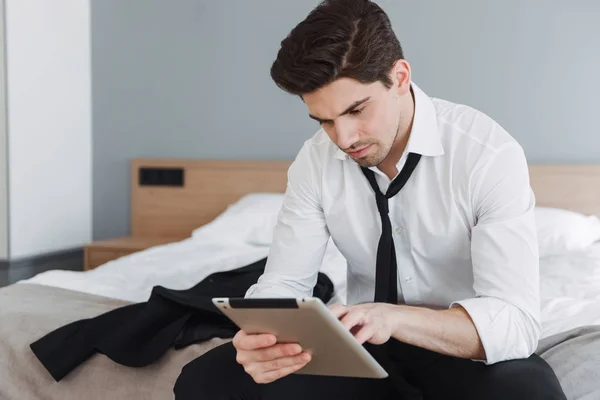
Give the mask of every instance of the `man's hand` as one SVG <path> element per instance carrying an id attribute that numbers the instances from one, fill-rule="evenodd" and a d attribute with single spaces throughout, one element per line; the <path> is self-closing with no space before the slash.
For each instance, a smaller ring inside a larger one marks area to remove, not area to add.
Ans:
<path id="1" fill-rule="evenodd" d="M 393 319 L 393 310 L 390 304 L 382 303 L 368 303 L 350 306 L 346 306 L 338 304 L 330 306 L 330 309 L 342 323 L 345 326 L 352 332 L 360 344 L 367 342 L 374 344 L 382 344 L 388 341 L 394 332 Z"/>
<path id="2" fill-rule="evenodd" d="M 361 344 L 367 341 L 373 344 L 382 344 L 386 342 L 392 337 L 396 340 L 443 354 L 456 357 L 480 360 L 486 360 L 486 354 L 473 322 L 465 309 L 459 306 L 448 309 L 436 310 L 422 307 L 381 303 L 366 303 L 353 306 L 333 305 L 329 308 L 353 334 Z"/>
<path id="3" fill-rule="evenodd" d="M 246 372 L 253 378 L 256 383 L 269 383 L 295 372 L 305 366 L 311 359 L 311 355 L 307 352 L 303 351 L 299 344 L 277 344 L 275 336 L 270 334 L 250 335 L 240 330 L 233 338 L 233 345 L 237 351 L 236 361 L 243 366 Z"/>

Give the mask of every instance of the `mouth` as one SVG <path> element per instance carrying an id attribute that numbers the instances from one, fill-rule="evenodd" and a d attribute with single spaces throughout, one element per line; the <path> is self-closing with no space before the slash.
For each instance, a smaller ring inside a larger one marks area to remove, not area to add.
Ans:
<path id="1" fill-rule="evenodd" d="M 347 154 L 354 158 L 359 158 L 365 155 L 368 151 L 372 145 L 368 145 L 368 146 L 353 152 L 347 152 Z"/>

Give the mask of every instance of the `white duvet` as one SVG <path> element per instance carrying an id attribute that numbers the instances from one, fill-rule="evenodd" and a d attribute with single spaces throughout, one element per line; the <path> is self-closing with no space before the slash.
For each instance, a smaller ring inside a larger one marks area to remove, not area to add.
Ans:
<path id="1" fill-rule="evenodd" d="M 600 325 L 600 242 L 585 250 L 574 252 L 560 256 L 548 257 L 540 261 L 541 293 L 543 332 L 544 337 L 557 333 L 566 331 L 570 329 L 587 325 Z"/>
<path id="2" fill-rule="evenodd" d="M 176 290 L 190 288 L 211 274 L 231 270 L 247 265 L 264 258 L 268 255 L 269 247 L 246 242 L 222 240 L 228 233 L 214 231 L 211 240 L 207 237 L 192 237 L 182 241 L 158 246 L 111 261 L 90 271 L 77 271 L 53 270 L 41 273 L 29 279 L 17 283 L 33 283 L 59 287 L 119 299 L 137 302 L 146 301 L 155 285 L 159 285 Z M 333 301 L 345 302 L 346 261 L 330 240 L 321 270 L 332 280 L 335 290 Z"/>
<path id="3" fill-rule="evenodd" d="M 276 213 L 269 211 L 277 206 L 278 198 L 269 198 L 275 204 L 267 204 L 262 197 L 261 204 L 267 212 L 263 214 L 252 204 L 252 213 L 247 213 L 247 204 L 240 203 L 238 208 L 232 208 L 214 222 L 203 227 L 191 237 L 182 241 L 154 247 L 107 263 L 91 271 L 83 272 L 56 270 L 46 272 L 18 283 L 34 283 L 64 288 L 114 298 L 138 302 L 147 300 L 153 287 L 159 285 L 174 289 L 187 289 L 213 273 L 238 268 L 262 259 L 268 255 L 270 235 Z M 542 258 L 540 262 L 543 337 L 585 325 L 600 325 L 600 242 L 583 250 L 571 251 L 567 254 Z M 331 301 L 344 302 L 346 298 L 346 262 L 335 246 L 330 241 L 321 270 L 334 282 L 335 296 Z"/>
<path id="4" fill-rule="evenodd" d="M 210 242 L 190 238 L 183 241 L 159 246 L 112 261 L 88 272 L 82 272 L 55 270 L 42 273 L 32 278 L 18 283 L 37 283 L 115 298 L 138 302 L 147 300 L 153 286 L 160 285 L 175 289 L 186 289 L 213 273 L 243 266 L 268 256 L 268 247 L 242 243 L 223 243 L 216 239 Z M 577 327 L 591 324 L 600 325 L 600 243 L 585 251 L 542 259 L 540 264 L 543 332 L 543 337 Z M 334 283 L 336 290 L 334 301 L 345 301 L 345 260 L 330 242 L 321 271 L 327 274 Z"/>

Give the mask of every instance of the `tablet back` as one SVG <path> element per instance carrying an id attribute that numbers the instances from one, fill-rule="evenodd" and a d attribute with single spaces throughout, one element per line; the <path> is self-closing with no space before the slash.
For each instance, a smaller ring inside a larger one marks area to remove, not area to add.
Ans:
<path id="1" fill-rule="evenodd" d="M 388 374 L 363 346 L 359 344 L 353 336 L 318 298 L 278 299 L 262 299 L 221 298 L 213 300 L 214 304 L 238 326 L 247 333 L 270 333 L 275 335 L 280 343 L 299 343 L 303 349 L 312 353 L 312 361 L 296 373 L 303 374 L 372 378 L 386 378 Z"/>

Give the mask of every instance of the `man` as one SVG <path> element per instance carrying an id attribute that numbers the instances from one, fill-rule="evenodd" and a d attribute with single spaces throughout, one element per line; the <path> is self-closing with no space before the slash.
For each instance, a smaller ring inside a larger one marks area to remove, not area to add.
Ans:
<path id="1" fill-rule="evenodd" d="M 264 275 L 248 292 L 247 297 L 294 297 L 311 295 L 329 236 L 348 261 L 348 306 L 336 305 L 331 309 L 368 349 L 384 348 L 391 378 L 382 380 L 293 375 L 311 359 L 297 344 L 277 344 L 273 335 L 248 335 L 240 330 L 231 343 L 215 349 L 185 367 L 174 389 L 178 399 L 413 399 L 565 399 L 558 381 L 549 365 L 534 353 L 540 333 L 537 235 L 533 212 L 535 201 L 529 183 L 527 163 L 520 145 L 492 119 L 472 108 L 429 97 L 411 81 L 411 71 L 385 12 L 369 0 L 328 0 L 319 5 L 284 39 L 270 74 L 280 88 L 303 99 L 310 115 L 322 128 L 304 144 L 288 173 L 289 180 Z"/>

